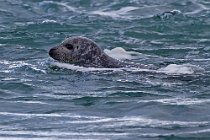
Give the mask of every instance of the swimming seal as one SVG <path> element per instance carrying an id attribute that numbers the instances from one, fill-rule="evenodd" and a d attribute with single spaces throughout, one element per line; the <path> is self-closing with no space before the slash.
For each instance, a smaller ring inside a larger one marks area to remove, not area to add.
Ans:
<path id="1" fill-rule="evenodd" d="M 50 48 L 49 54 L 52 58 L 59 61 L 60 62 L 68 63 L 80 66 L 87 67 L 106 68 L 112 68 L 131 67 L 147 67 L 143 65 L 129 64 L 126 63 L 113 58 L 109 56 L 101 50 L 101 48 L 93 41 L 85 37 L 70 37 L 72 38 L 68 38 L 62 42 L 62 43 L 55 47 L 51 49 Z"/>

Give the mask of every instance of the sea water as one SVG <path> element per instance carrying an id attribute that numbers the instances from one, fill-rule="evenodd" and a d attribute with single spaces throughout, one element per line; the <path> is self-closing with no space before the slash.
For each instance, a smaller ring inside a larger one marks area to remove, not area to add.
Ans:
<path id="1" fill-rule="evenodd" d="M 42 139 L 101 139 L 174 140 L 195 140 L 199 139 L 210 140 L 210 17 L 210 2 L 206 0 L 70 0 L 0 0 L 0 139 Z M 73 36 L 84 36 L 93 40 L 110 56 L 129 63 L 136 63 L 157 66 L 157 70 L 133 68 L 86 68 L 58 62 L 50 58 L 48 54 L 49 49 L 56 46 L 65 39 Z"/>

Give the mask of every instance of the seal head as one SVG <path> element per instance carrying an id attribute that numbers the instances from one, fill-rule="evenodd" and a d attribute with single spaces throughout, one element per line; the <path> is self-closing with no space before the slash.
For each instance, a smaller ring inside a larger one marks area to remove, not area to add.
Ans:
<path id="1" fill-rule="evenodd" d="M 122 67 L 122 63 L 119 61 L 106 55 L 96 43 L 89 39 L 84 37 L 73 37 L 65 40 L 59 45 L 58 46 L 51 49 L 50 48 L 49 54 L 52 58 L 61 62 L 73 64 L 80 66 L 89 67 L 100 67 L 115 68 Z"/>

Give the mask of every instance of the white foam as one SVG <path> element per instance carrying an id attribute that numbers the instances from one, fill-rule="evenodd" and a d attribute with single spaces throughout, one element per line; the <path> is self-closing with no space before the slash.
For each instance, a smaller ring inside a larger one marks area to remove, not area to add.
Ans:
<path id="1" fill-rule="evenodd" d="M 8 67 L 6 71 L 5 69 L 6 74 L 8 70 L 8 72 L 9 72 L 17 68 L 20 68 L 26 66 L 30 68 L 35 71 L 39 72 L 46 73 L 46 71 L 41 69 L 37 67 L 37 65 L 32 64 L 22 61 L 14 61 L 0 60 L 0 64 L 8 65 L 6 66 Z"/>
<path id="2" fill-rule="evenodd" d="M 76 117 L 77 118 L 81 117 L 81 116 L 70 113 L 58 113 L 44 114 L 38 114 L 24 113 L 18 113 L 4 112 L 0 112 L 0 115 L 9 116 L 14 116 L 19 117 L 17 116 L 22 117 L 68 117 L 72 118 Z M 89 116 L 90 118 L 92 117 L 90 116 Z"/>
<path id="3" fill-rule="evenodd" d="M 0 131 L 0 135 L 8 135 L 9 133 L 9 136 L 14 135 L 30 135 L 42 137 L 50 137 L 47 139 L 51 138 L 60 137 L 66 136 L 67 137 L 72 136 L 70 137 L 76 136 L 74 137 L 78 136 L 76 137 L 80 136 L 78 137 L 87 136 L 85 137 L 93 136 L 91 137 L 96 136 L 124 136 L 128 134 L 126 133 L 122 133 L 108 132 L 110 133 L 102 132 L 83 132 L 85 133 L 79 132 L 69 132 L 53 131 L 26 131 L 16 130 L 14 131 Z M 56 138 L 58 139 L 60 138 Z"/>
<path id="4" fill-rule="evenodd" d="M 0 46 L 6 46 L 6 44 L 0 44 Z"/>
<path id="5" fill-rule="evenodd" d="M 181 65 L 171 64 L 164 68 L 161 68 L 157 70 L 153 70 L 140 68 L 133 67 L 129 68 L 124 67 L 122 68 L 102 68 L 88 67 L 76 66 L 72 64 L 58 62 L 54 62 L 51 64 L 61 68 L 64 68 L 76 71 L 85 72 L 103 71 L 107 71 L 120 72 L 124 71 L 131 72 L 143 72 L 160 73 L 170 75 L 187 75 L 198 74 L 202 74 L 204 71 L 204 69 L 198 66 L 193 65 L 189 64 L 185 64 Z"/>
<path id="6" fill-rule="evenodd" d="M 70 69 L 71 70 L 83 72 L 98 71 L 123 71 L 123 69 L 119 68 L 100 68 L 88 67 L 74 66 L 76 65 L 65 63 L 55 62 L 51 64 L 59 67 L 62 68 Z"/>
<path id="7" fill-rule="evenodd" d="M 81 126 L 81 130 L 85 130 L 83 126 L 94 126 L 92 127 L 91 128 L 91 132 L 84 131 L 78 132 L 80 133 L 69 131 L 62 131 L 64 132 L 58 131 L 36 131 L 20 130 L 23 128 L 20 128 L 12 126 L 7 128 L 4 128 L 4 130 L 0 132 L 1 135 L 15 136 L 20 135 L 30 135 L 42 137 L 48 137 L 52 138 L 57 137 L 61 137 L 66 136 L 64 137 L 72 136 L 70 137 L 77 136 L 83 137 L 89 136 L 93 137 L 94 136 L 103 136 L 101 137 L 108 136 L 127 136 L 135 133 L 131 132 L 121 133 L 120 134 L 116 133 L 109 133 L 97 131 L 100 125 L 100 129 L 108 129 L 129 128 L 140 129 L 144 127 L 155 128 L 163 127 L 164 128 L 170 128 L 174 126 L 177 126 L 189 128 L 194 128 L 199 126 L 201 125 L 206 126 L 210 123 L 207 121 L 190 121 L 168 120 L 162 120 L 151 118 L 150 118 L 143 116 L 133 116 L 111 117 L 89 116 L 82 116 L 77 114 L 67 113 L 63 113 L 41 114 L 31 114 L 3 112 L 0 112 L 0 115 L 10 116 L 18 118 L 19 117 L 24 117 L 28 118 L 33 117 L 43 117 L 46 119 L 52 117 L 56 117 L 57 122 L 52 122 L 53 125 L 64 123 L 70 126 L 73 124 L 80 124 L 77 126 Z M 194 132 L 196 131 L 181 132 L 178 134 L 210 132 L 208 131 L 210 130 L 197 130 L 199 131 Z M 152 136 L 157 135 L 159 134 L 151 133 L 141 133 L 141 132 L 137 134 L 140 135 L 145 135 Z M 69 121 L 63 120 L 63 117 L 67 117 Z M 160 135 L 166 135 L 169 133 L 165 133 Z M 135 127 L 139 126 L 138 128 Z"/>
<path id="8" fill-rule="evenodd" d="M 175 132 L 167 133 L 162 134 L 164 133 L 161 134 L 157 133 L 143 133 L 138 136 L 150 137 L 154 137 L 165 136 L 170 136 L 175 135 L 176 136 L 180 136 L 184 135 L 186 138 L 186 135 L 190 135 L 192 138 L 193 133 L 194 134 L 197 136 L 199 136 L 200 133 L 209 133 L 210 131 L 210 129 L 201 129 L 203 130 L 188 131 L 184 132 L 186 131 Z"/>
<path id="9" fill-rule="evenodd" d="M 208 124 L 208 121 L 180 121 L 174 120 L 176 121 L 170 120 L 161 120 L 150 118 L 149 118 L 142 116 L 126 116 L 115 118 L 109 117 L 89 116 L 82 116 L 77 114 L 67 113 L 62 113 L 42 114 L 38 114 L 20 113 L 0 112 L 0 115 L 8 116 L 25 117 L 44 117 L 48 118 L 52 117 L 61 118 L 66 117 L 70 119 L 72 121 L 65 121 L 66 123 L 71 124 L 82 124 L 95 123 L 99 123 L 103 124 L 100 126 L 105 127 L 111 127 L 132 126 L 137 125 L 155 127 L 165 127 L 173 125 L 178 125 L 186 127 L 192 127 L 200 125 L 204 125 Z"/>
<path id="10" fill-rule="evenodd" d="M 157 70 L 151 70 L 148 66 L 148 70 L 145 66 L 145 68 L 132 67 L 126 68 L 127 67 L 119 68 L 102 68 L 88 67 L 76 66 L 72 64 L 58 62 L 54 62 L 51 64 L 62 68 L 64 68 L 76 71 L 86 72 L 93 71 L 119 71 L 138 72 L 144 72 L 161 73 L 171 75 L 184 75 L 189 74 L 187 75 L 198 74 L 202 74 L 205 70 L 202 68 L 198 66 L 190 64 L 184 64 L 180 65 L 176 64 L 170 64 L 167 66 L 163 68 L 161 68 Z M 117 47 L 110 50 L 109 49 L 105 49 L 104 52 L 111 57 L 112 57 L 119 60 L 129 60 L 141 58 L 143 55 L 140 53 L 132 51 L 127 51 L 124 49 L 120 47 Z M 5 63 L 7 62 L 2 62 Z M 1 64 L 1 60 L 0 62 Z"/>
<path id="11" fill-rule="evenodd" d="M 171 64 L 169 65 L 164 68 L 161 68 L 157 71 L 167 74 L 172 75 L 176 75 L 189 74 L 200 73 L 204 71 L 204 69 L 198 66 L 189 64 L 185 64 L 179 65 L 175 64 Z"/>
<path id="12" fill-rule="evenodd" d="M 0 64 L 9 65 L 11 63 L 9 61 L 5 60 L 0 60 Z"/>
<path id="13" fill-rule="evenodd" d="M 148 100 L 140 100 L 137 102 L 143 103 L 156 102 L 169 105 L 195 105 L 199 104 L 210 103 L 210 99 L 196 99 L 186 98 L 182 98 L 178 97 L 180 98 L 168 98 L 164 99 Z"/>
<path id="14" fill-rule="evenodd" d="M 55 4 L 59 6 L 61 6 L 65 8 L 69 11 L 75 12 L 79 12 L 78 11 L 75 7 L 70 6 L 66 3 L 61 2 L 49 1 L 44 1 L 40 3 L 43 4 Z"/>
<path id="15" fill-rule="evenodd" d="M 14 103 L 19 103 L 32 104 L 39 104 L 43 105 L 44 104 L 49 104 L 44 102 L 38 101 L 12 101 L 12 103 L 16 102 Z"/>
<path id="16" fill-rule="evenodd" d="M 107 9 L 99 10 L 91 12 L 91 14 L 99 15 L 104 16 L 108 16 L 114 18 L 118 18 L 122 16 L 127 14 L 129 12 L 140 8 L 137 7 L 129 6 L 126 7 L 124 7 L 118 10 L 112 11 L 108 11 Z"/>
<path id="17" fill-rule="evenodd" d="M 191 127 L 197 126 L 202 124 L 203 125 L 208 124 L 208 121 L 197 122 L 191 121 L 193 122 L 181 121 L 172 121 L 164 120 L 152 119 L 140 116 L 124 116 L 126 117 L 112 118 L 101 118 L 84 120 L 77 120 L 69 122 L 68 123 L 76 124 L 80 124 L 97 123 L 102 123 L 104 127 L 113 127 L 130 126 L 139 125 L 143 126 L 158 127 L 166 127 L 172 125 L 178 125 L 182 126 Z"/>
<path id="18" fill-rule="evenodd" d="M 58 62 L 54 62 L 51 64 L 61 68 L 64 68 L 76 71 L 85 72 L 89 72 L 104 71 L 123 72 L 121 71 L 134 72 L 149 72 L 153 73 L 158 72 L 158 71 L 147 69 L 137 68 L 133 67 L 129 68 L 124 67 L 120 68 L 102 68 L 88 67 L 76 66 L 72 64 Z"/>
<path id="19" fill-rule="evenodd" d="M 181 14 L 182 12 L 180 10 L 174 9 L 170 11 L 171 13 L 176 14 Z"/>
<path id="20" fill-rule="evenodd" d="M 53 20 L 45 19 L 47 20 L 42 21 L 42 23 L 57 23 L 57 21 Z"/>
<path id="21" fill-rule="evenodd" d="M 113 50 L 105 49 L 104 51 L 105 53 L 111 57 L 112 57 L 119 60 L 123 60 L 128 59 L 128 60 L 132 59 L 136 59 L 140 57 L 141 54 L 142 56 L 142 54 L 137 52 L 131 51 L 127 51 L 124 49 L 120 47 L 116 47 L 116 48 L 111 49 Z"/>

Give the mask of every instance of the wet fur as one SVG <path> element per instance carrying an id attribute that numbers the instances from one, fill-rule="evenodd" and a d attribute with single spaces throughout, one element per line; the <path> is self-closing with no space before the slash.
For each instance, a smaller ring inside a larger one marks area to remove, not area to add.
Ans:
<path id="1" fill-rule="evenodd" d="M 54 59 L 59 61 L 60 62 L 68 63 L 73 64 L 80 66 L 87 67 L 108 68 L 117 68 L 125 66 L 122 62 L 111 57 L 110 57 L 101 50 L 101 49 L 96 43 L 89 39 L 84 37 L 73 37 L 65 40 L 59 45 L 58 46 L 53 48 L 49 51 L 49 55 Z M 68 49 L 68 45 L 71 48 L 73 49 Z M 72 44 L 72 48 L 71 46 Z"/>

